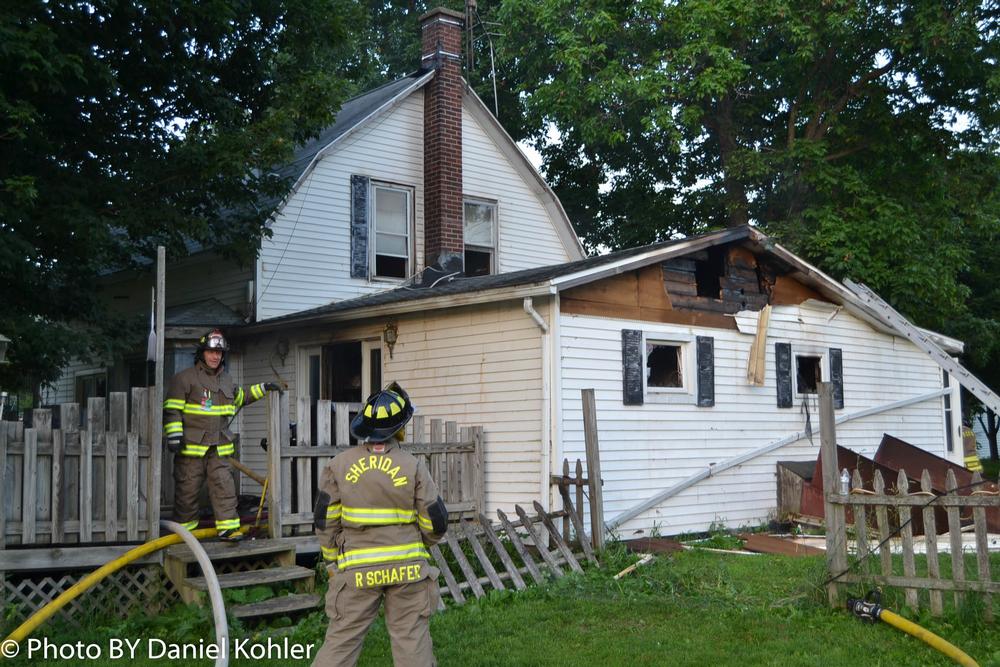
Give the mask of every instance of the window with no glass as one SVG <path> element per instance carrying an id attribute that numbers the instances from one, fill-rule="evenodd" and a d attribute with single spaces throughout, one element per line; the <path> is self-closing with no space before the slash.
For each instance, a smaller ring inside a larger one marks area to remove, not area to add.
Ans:
<path id="1" fill-rule="evenodd" d="M 655 342 L 646 342 L 646 388 L 683 388 L 682 347 L 678 344 Z"/>
<path id="2" fill-rule="evenodd" d="M 371 207 L 373 218 L 372 228 L 374 233 L 373 254 L 374 277 L 406 279 L 412 272 L 411 213 L 412 192 L 409 188 L 379 184 L 373 184 L 372 191 L 373 201 Z"/>
<path id="3" fill-rule="evenodd" d="M 800 356 L 796 355 L 796 385 L 798 394 L 813 394 L 817 393 L 818 383 L 822 381 L 821 361 L 821 357 L 817 356 Z"/>
<path id="4" fill-rule="evenodd" d="M 497 203 L 481 200 L 466 200 L 464 204 L 464 219 L 463 228 L 465 248 L 464 252 L 465 274 L 469 276 L 489 275 L 496 272 L 497 218 Z"/>

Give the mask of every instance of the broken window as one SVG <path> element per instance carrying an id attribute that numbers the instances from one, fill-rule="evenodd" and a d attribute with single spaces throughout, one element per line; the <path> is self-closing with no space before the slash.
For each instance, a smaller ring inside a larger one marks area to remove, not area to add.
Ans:
<path id="1" fill-rule="evenodd" d="M 651 388 L 684 388 L 683 380 L 681 352 L 682 348 L 679 344 L 675 344 L 655 342 L 647 342 L 646 349 L 646 387 Z"/>
<path id="2" fill-rule="evenodd" d="M 798 394 L 816 394 L 818 390 L 818 383 L 822 381 L 821 362 L 821 357 L 817 356 L 802 356 L 796 355 L 796 385 Z"/>

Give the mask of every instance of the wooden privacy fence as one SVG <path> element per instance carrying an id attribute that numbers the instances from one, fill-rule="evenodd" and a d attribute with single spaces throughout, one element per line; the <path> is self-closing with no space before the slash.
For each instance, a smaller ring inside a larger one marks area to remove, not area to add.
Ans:
<path id="1" fill-rule="evenodd" d="M 994 579 L 991 570 L 986 513 L 988 509 L 1000 510 L 1000 494 L 982 489 L 980 473 L 973 475 L 971 495 L 958 495 L 959 489 L 953 470 L 946 472 L 945 495 L 933 494 L 930 474 L 925 468 L 920 476 L 920 489 L 912 489 L 910 479 L 904 470 L 899 470 L 894 489 L 889 486 L 879 470 L 874 472 L 872 489 L 864 489 L 860 473 L 855 469 L 848 494 L 834 493 L 831 489 L 841 490 L 837 463 L 832 396 L 828 382 L 819 385 L 822 461 L 825 501 L 827 565 L 833 580 L 828 583 L 828 596 L 832 607 L 840 604 L 840 585 L 846 583 L 878 584 L 903 588 L 907 605 L 917 610 L 926 600 L 933 616 L 943 612 L 943 591 L 953 592 L 956 607 L 962 603 L 967 593 L 982 594 L 985 619 L 993 621 L 992 593 L 1000 593 L 1000 582 Z M 939 535 L 948 535 L 949 572 L 942 572 L 938 543 Z M 856 539 L 858 560 L 849 567 L 848 554 L 848 532 L 852 527 Z M 964 545 L 962 521 L 970 519 L 975 544 Z M 922 520 L 924 536 L 915 538 L 912 523 Z M 935 511 L 937 507 L 945 508 L 946 525 L 939 525 Z M 922 542 L 925 554 L 918 568 L 917 551 Z M 853 515 L 853 521 L 847 521 L 848 508 Z M 900 553 L 900 558 L 893 559 L 893 551 Z"/>
<path id="2" fill-rule="evenodd" d="M 158 534 L 155 517 L 150 517 L 147 498 L 159 498 L 160 480 L 159 456 L 151 457 L 161 438 L 149 438 L 152 389 L 136 388 L 131 391 L 131 411 L 125 393 L 113 393 L 107 398 L 88 399 L 86 418 L 81 431 L 79 404 L 59 404 L 57 427 L 53 427 L 53 410 L 33 409 L 30 428 L 25 428 L 23 422 L 0 422 L 0 549 L 12 545 L 111 542 L 122 540 L 139 541 Z"/>
<path id="3" fill-rule="evenodd" d="M 322 400 L 316 402 L 314 429 L 312 403 L 309 396 L 300 396 L 296 402 L 296 443 L 291 443 L 289 399 L 286 394 L 270 393 L 267 398 L 269 528 L 271 536 L 311 533 L 315 500 L 321 471 L 332 458 L 352 445 L 349 430 L 350 421 L 361 408 L 361 403 L 338 403 Z M 455 515 L 483 510 L 483 430 L 480 426 L 458 427 L 456 423 L 430 419 L 429 438 L 425 440 L 425 418 L 416 414 L 407 428 L 406 451 L 423 458 L 451 513 Z"/>

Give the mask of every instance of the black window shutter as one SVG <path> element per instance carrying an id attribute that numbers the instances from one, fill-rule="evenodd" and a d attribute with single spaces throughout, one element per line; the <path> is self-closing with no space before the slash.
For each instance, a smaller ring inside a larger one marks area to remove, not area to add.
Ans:
<path id="1" fill-rule="evenodd" d="M 835 348 L 829 348 L 830 378 L 832 384 L 834 405 L 835 409 L 842 409 L 844 406 L 843 364 L 842 357 L 842 350 Z"/>
<path id="2" fill-rule="evenodd" d="M 369 255 L 368 250 L 369 224 L 368 215 L 369 183 L 370 179 L 365 176 L 351 175 L 351 278 L 368 278 Z"/>
<path id="3" fill-rule="evenodd" d="M 632 330 L 622 329 L 623 384 L 623 405 L 643 405 L 643 377 L 644 369 L 642 343 L 642 332 L 638 330 Z"/>
<path id="4" fill-rule="evenodd" d="M 791 347 L 790 343 L 775 343 L 776 376 L 777 382 L 777 406 L 780 408 L 791 408 L 793 403 L 792 396 L 792 362 Z"/>
<path id="5" fill-rule="evenodd" d="M 697 406 L 702 407 L 714 407 L 714 337 L 697 336 Z"/>

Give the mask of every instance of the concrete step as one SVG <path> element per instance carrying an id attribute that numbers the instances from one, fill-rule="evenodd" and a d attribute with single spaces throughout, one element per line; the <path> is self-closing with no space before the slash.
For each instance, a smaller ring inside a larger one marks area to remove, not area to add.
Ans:
<path id="1" fill-rule="evenodd" d="M 291 581 L 312 580 L 315 573 L 312 569 L 298 566 L 286 566 L 242 572 L 223 574 L 217 576 L 221 588 L 237 588 L 278 583 Z M 194 589 L 203 591 L 207 590 L 207 585 L 204 577 L 192 577 L 184 580 L 184 585 Z"/>
<path id="2" fill-rule="evenodd" d="M 292 540 L 276 539 L 259 539 L 253 540 L 245 539 L 239 542 L 210 541 L 201 543 L 212 562 L 245 558 L 252 558 L 291 551 L 294 559 L 295 544 Z M 176 545 L 167 548 L 165 555 L 184 563 L 196 563 L 196 557 L 189 547 L 185 545 Z"/>
<path id="3" fill-rule="evenodd" d="M 273 598 L 259 602 L 239 605 L 230 608 L 229 613 L 235 618 L 254 618 L 279 615 L 302 611 L 309 611 L 319 608 L 322 602 L 321 596 L 317 594 L 293 594 Z"/>

